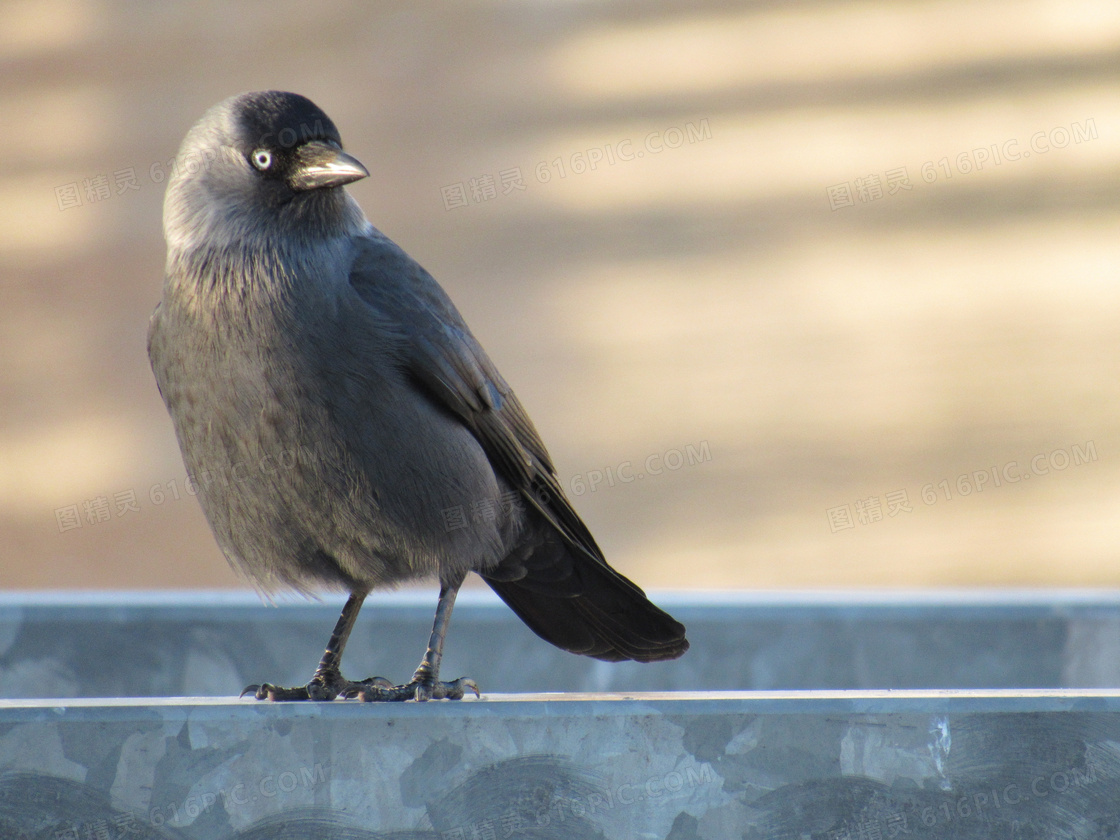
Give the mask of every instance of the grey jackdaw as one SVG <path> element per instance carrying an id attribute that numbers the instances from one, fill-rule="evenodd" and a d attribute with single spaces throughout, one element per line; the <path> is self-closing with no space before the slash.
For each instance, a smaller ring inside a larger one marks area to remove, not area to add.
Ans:
<path id="1" fill-rule="evenodd" d="M 473 680 L 439 681 L 441 651 L 456 594 L 468 572 L 476 571 L 538 636 L 565 650 L 609 661 L 673 659 L 688 650 L 684 627 L 648 601 L 640 588 L 611 568 L 561 489 L 548 453 L 520 403 L 435 279 L 371 224 L 343 186 L 368 176 L 367 168 L 342 150 L 339 133 L 329 117 L 302 95 L 271 91 L 237 95 L 210 109 L 185 137 L 164 200 L 164 232 L 168 247 L 163 296 L 150 321 L 149 358 L 215 539 L 235 569 L 263 590 L 337 588 L 351 593 L 322 659 L 309 685 L 288 689 L 266 684 L 246 688 L 260 700 L 460 698 Z M 365 596 L 375 587 L 435 576 L 441 587 L 430 644 L 411 681 L 399 686 L 379 677 L 353 683 L 339 672 L 343 650 Z"/>

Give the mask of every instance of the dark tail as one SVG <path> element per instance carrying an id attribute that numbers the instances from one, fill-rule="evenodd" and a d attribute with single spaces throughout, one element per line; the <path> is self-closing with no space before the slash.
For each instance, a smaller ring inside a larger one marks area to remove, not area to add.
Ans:
<path id="1" fill-rule="evenodd" d="M 480 573 L 493 590 L 537 635 L 563 650 L 608 661 L 631 660 L 649 662 L 678 658 L 689 648 L 684 626 L 650 602 L 640 588 L 603 562 L 570 545 L 551 533 L 541 542 L 517 552 L 495 569 Z"/>

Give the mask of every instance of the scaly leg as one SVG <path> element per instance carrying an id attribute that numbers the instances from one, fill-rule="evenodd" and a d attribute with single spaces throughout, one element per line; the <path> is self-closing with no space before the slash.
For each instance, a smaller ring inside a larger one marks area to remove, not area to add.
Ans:
<path id="1" fill-rule="evenodd" d="M 354 696 L 350 692 L 354 689 L 360 689 L 370 686 L 392 686 L 392 682 L 380 677 L 375 677 L 359 682 L 347 681 L 341 674 L 340 665 L 343 652 L 357 617 L 368 591 L 358 591 L 351 594 L 345 605 L 323 656 L 310 682 L 303 687 L 285 688 L 266 683 L 246 687 L 241 696 L 252 693 L 257 700 L 312 700 L 321 701 L 332 700 L 339 696 Z"/>

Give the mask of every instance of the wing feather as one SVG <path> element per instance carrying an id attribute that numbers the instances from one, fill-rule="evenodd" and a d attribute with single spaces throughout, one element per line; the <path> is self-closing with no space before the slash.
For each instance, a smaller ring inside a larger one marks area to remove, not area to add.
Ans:
<path id="1" fill-rule="evenodd" d="M 378 313 L 379 319 L 399 330 L 400 354 L 405 369 L 435 402 L 459 418 L 474 435 L 498 473 L 555 527 L 569 544 L 605 566 L 601 550 L 564 495 L 549 454 L 523 406 L 471 332 L 452 302 L 432 276 L 383 235 L 375 234 L 361 242 L 350 275 L 350 283 L 362 299 Z"/>

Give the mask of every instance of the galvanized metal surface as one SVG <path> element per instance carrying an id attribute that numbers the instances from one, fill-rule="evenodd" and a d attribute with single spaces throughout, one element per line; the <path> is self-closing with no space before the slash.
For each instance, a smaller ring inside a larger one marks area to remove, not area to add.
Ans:
<path id="1" fill-rule="evenodd" d="M 481 701 L 416 704 L 269 704 L 227 700 L 75 701 L 53 704 L 6 700 L 0 707 L 0 837 L 289 838 L 666 838 L 883 838 L 1108 837 L 1120 826 L 1120 692 L 1077 692 L 853 692 L 491 696 Z"/>
<path id="2" fill-rule="evenodd" d="M 472 597 L 456 615 L 451 644 L 461 651 L 446 675 L 468 674 L 483 683 L 483 699 L 422 704 L 273 704 L 223 697 L 135 697 L 193 684 L 229 696 L 253 679 L 306 680 L 333 621 L 334 605 L 266 609 L 228 595 L 214 604 L 156 595 L 28 599 L 0 604 L 0 689 L 34 696 L 0 701 L 0 839 L 372 840 L 376 838 L 758 838 L 832 840 L 951 838 L 1107 838 L 1120 833 L 1120 690 L 1024 687 L 1058 685 L 1072 675 L 1101 682 L 1114 670 L 1118 602 L 1109 596 L 1066 593 L 1049 601 L 1036 596 L 873 597 L 661 598 L 690 625 L 694 649 L 676 664 L 616 669 L 552 651 L 497 606 Z M 381 598 L 348 667 L 404 678 L 414 665 L 430 619 L 427 601 L 410 595 Z M 620 693 L 500 694 L 496 685 L 626 680 L 635 674 L 662 689 Z M 956 679 L 986 689 L 835 690 L 859 682 L 950 684 Z M 725 685 L 817 681 L 828 691 L 726 691 Z M 374 638 L 403 649 L 372 656 Z M 59 698 L 59 690 L 104 696 Z"/>

